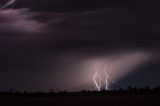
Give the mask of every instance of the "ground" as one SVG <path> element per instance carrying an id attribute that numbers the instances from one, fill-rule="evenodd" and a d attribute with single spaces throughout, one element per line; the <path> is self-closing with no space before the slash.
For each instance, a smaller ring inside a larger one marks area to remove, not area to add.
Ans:
<path id="1" fill-rule="evenodd" d="M 86 105 L 91 106 L 127 106 L 160 106 L 160 95 L 158 94 L 150 94 L 146 95 L 128 95 L 110 96 L 68 96 L 50 97 L 1 97 L 0 100 L 0 106 L 58 106 L 62 105 L 67 106 L 65 105 L 74 106 L 82 106 Z"/>

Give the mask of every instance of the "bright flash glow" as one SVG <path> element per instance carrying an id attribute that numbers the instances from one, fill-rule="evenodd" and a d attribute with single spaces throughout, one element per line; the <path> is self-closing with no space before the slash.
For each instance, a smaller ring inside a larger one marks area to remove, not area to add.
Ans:
<path id="1" fill-rule="evenodd" d="M 109 80 L 119 88 L 121 88 L 119 84 L 117 82 L 110 78 L 106 71 L 107 71 L 105 65 L 104 67 L 104 71 L 106 78 L 106 90 L 108 90 L 108 86 L 109 86 L 108 80 Z"/>
<path id="2" fill-rule="evenodd" d="M 93 60 L 91 61 L 95 61 L 92 66 L 96 66 L 96 73 L 93 73 L 93 80 L 95 85 L 99 92 L 102 88 L 103 89 L 109 90 L 109 86 L 112 85 L 113 85 L 118 88 L 123 88 L 115 81 L 119 80 L 128 74 L 131 74 L 137 68 L 143 64 L 144 64 L 153 59 L 154 55 L 150 52 L 140 52 L 136 51 L 138 52 L 128 52 L 121 54 L 116 54 L 111 56 L 100 58 L 95 59 L 97 60 Z M 94 69 L 95 68 L 91 69 L 94 70 Z M 97 65 L 98 63 L 98 67 Z"/>
<path id="3" fill-rule="evenodd" d="M 17 0 L 10 0 L 9 2 L 5 4 L 2 8 L 3 9 L 9 6 L 15 2 Z"/>
<path id="4" fill-rule="evenodd" d="M 108 90 L 109 90 L 109 80 L 114 84 L 120 88 L 121 88 L 119 84 L 115 81 L 111 79 L 107 73 L 106 66 L 105 64 L 101 70 L 99 69 L 102 67 L 97 66 L 96 69 L 97 69 L 93 77 L 93 80 L 98 91 L 100 91 L 102 88 L 101 84 L 102 86 L 101 82 L 102 84 L 101 80 L 102 82 L 102 77 L 99 73 L 100 71 L 103 72 L 104 76 L 105 74 L 105 86 L 106 84 L 105 89 Z"/>

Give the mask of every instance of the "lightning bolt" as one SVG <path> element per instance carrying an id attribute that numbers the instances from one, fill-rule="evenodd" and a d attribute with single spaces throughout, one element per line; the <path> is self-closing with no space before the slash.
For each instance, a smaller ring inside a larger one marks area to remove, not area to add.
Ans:
<path id="1" fill-rule="evenodd" d="M 109 83 L 108 82 L 109 77 L 106 72 L 107 71 L 104 71 L 106 78 L 106 90 L 108 90 Z"/>
<path id="2" fill-rule="evenodd" d="M 14 3 L 16 0 L 10 0 L 9 2 L 4 5 L 1 9 L 3 9 Z"/>
<path id="3" fill-rule="evenodd" d="M 99 92 L 101 89 L 101 76 L 98 74 L 99 70 L 97 66 L 97 70 L 93 77 L 93 80 L 96 86 L 96 87 L 98 90 Z M 96 78 L 98 78 L 99 79 L 97 83 Z"/>
<path id="4" fill-rule="evenodd" d="M 108 90 L 109 90 L 109 84 L 108 80 L 109 80 L 113 83 L 120 88 L 121 88 L 119 84 L 115 81 L 111 79 L 107 73 L 106 66 L 108 65 L 104 65 L 103 68 L 102 72 L 104 73 L 105 77 L 105 82 L 106 86 L 105 89 Z M 99 72 L 99 68 L 97 65 L 97 68 L 96 66 L 97 70 L 94 75 L 93 78 L 93 80 L 95 84 L 98 91 L 102 90 L 101 89 L 101 76 L 97 73 Z M 98 81 L 96 81 L 96 78 L 98 78 Z"/>
<path id="5" fill-rule="evenodd" d="M 104 66 L 104 71 L 106 78 L 106 90 L 108 90 L 108 78 L 111 82 L 112 80 L 112 84 L 113 83 L 120 88 L 121 88 L 119 84 L 117 82 L 110 78 L 108 74 L 107 73 L 106 67 L 107 65 Z"/>

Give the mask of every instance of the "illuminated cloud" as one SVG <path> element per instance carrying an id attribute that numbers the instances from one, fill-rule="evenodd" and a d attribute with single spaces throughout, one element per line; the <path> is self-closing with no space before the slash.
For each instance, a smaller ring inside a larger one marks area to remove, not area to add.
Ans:
<path id="1" fill-rule="evenodd" d="M 15 0 L 9 0 L 5 5 L 1 7 L 2 9 L 7 7 L 11 5 L 17 1 Z"/>
<path id="2" fill-rule="evenodd" d="M 35 20 L 33 20 L 31 19 L 33 14 L 28 12 L 28 10 L 26 9 L 12 10 L 14 9 L 8 9 L 6 10 L 0 10 L 0 29 L 1 29 L 0 31 L 3 32 L 13 32 L 26 33 L 24 34 L 29 33 L 34 33 L 43 32 L 45 30 L 45 26 L 44 24 L 39 22 Z"/>
<path id="3" fill-rule="evenodd" d="M 122 79 L 124 79 L 129 75 L 142 71 L 142 72 L 145 70 L 138 70 L 139 68 L 144 67 L 149 63 L 155 59 L 158 55 L 156 52 L 136 50 L 134 51 L 124 51 L 126 50 L 122 51 L 124 52 L 116 51 L 110 54 L 107 53 L 109 52 L 102 51 L 106 54 L 102 56 L 98 54 L 79 54 L 73 53 L 75 54 L 66 53 L 62 54 L 58 57 L 56 58 L 58 59 L 57 64 L 62 64 L 59 66 L 63 66 L 64 67 L 56 70 L 61 70 L 65 73 L 61 74 L 62 73 L 57 71 L 57 75 L 63 77 L 57 78 L 55 79 L 59 81 L 59 87 L 68 90 L 72 91 L 73 90 L 79 90 L 84 89 L 97 90 L 95 83 L 93 80 L 93 77 L 97 71 L 97 66 L 99 66 L 99 73 L 98 73 L 101 78 L 101 88 L 105 89 L 105 79 L 106 77 L 104 71 L 103 73 L 104 67 L 110 79 L 108 81 L 108 89 L 114 89 L 111 87 L 115 87 L 117 88 L 122 87 L 123 89 L 124 85 L 128 85 L 130 83 L 125 83 L 122 85 L 118 82 Z M 67 82 L 67 85 L 63 85 L 63 81 L 64 79 L 66 84 Z M 69 67 L 68 69 L 66 68 Z"/>

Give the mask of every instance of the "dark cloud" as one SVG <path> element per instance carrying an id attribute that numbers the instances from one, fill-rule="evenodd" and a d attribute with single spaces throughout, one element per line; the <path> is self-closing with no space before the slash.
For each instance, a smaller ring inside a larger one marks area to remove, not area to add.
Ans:
<path id="1" fill-rule="evenodd" d="M 119 1 L 117 0 L 76 0 L 78 1 L 72 0 L 44 0 L 46 1 L 42 0 L 17 0 L 16 5 L 15 3 L 15 8 L 21 8 L 26 7 L 32 9 L 30 10 L 42 11 L 46 11 L 63 12 L 79 12 L 89 10 L 95 10 L 101 8 L 103 8 L 107 6 L 111 6 L 112 4 L 114 5 L 123 3 L 124 4 L 130 2 L 126 0 Z M 38 6 L 37 4 L 38 2 Z"/>
<path id="2" fill-rule="evenodd" d="M 28 8 L 35 11 L 42 11 L 59 12 L 81 12 L 85 11 L 101 9 L 109 7 L 118 7 L 122 8 L 135 7 L 145 7 L 146 5 L 146 4 L 150 3 L 154 5 L 160 2 L 157 0 L 124 0 L 75 0 L 42 0 L 17 0 L 15 4 L 12 6 L 15 8 Z"/>
<path id="3" fill-rule="evenodd" d="M 147 55 L 154 57 L 155 55 L 154 62 L 150 61 L 147 65 L 155 68 L 142 68 L 142 72 L 151 72 L 153 70 L 159 70 L 158 66 L 159 62 L 159 56 L 158 56 L 160 44 L 159 42 L 160 38 L 159 36 L 160 16 L 158 13 L 160 9 L 156 2 L 142 1 L 115 1 L 97 0 L 87 1 L 78 1 L 40 0 L 17 0 L 17 2 L 10 7 L 19 8 L 17 9 L 0 9 L 0 46 L 1 50 L 0 55 L 0 68 L 1 76 L 4 76 L 8 78 L 1 77 L 0 84 L 4 86 L 0 89 L 9 89 L 11 88 L 25 90 L 23 89 L 35 90 L 39 88 L 41 90 L 52 88 L 73 89 L 75 90 L 84 88 L 88 89 L 92 89 L 93 85 L 87 82 L 90 72 L 85 70 L 92 70 L 87 66 L 94 67 L 92 63 L 98 58 L 104 58 L 111 57 L 111 63 L 118 64 L 129 64 L 136 61 L 136 62 L 144 56 L 145 60 Z M 121 62 L 123 56 L 127 62 Z M 138 53 L 138 58 L 136 57 L 135 53 Z M 152 63 L 156 63 L 155 67 Z M 82 77 L 84 81 L 80 81 Z M 3 83 L 5 79 L 6 85 Z M 117 63 L 113 60 L 119 61 Z M 154 78 L 154 71 L 152 74 Z M 153 85 L 157 84 L 156 81 Z M 127 58 L 131 58 L 131 61 Z M 156 74 L 160 72 L 156 71 Z"/>

